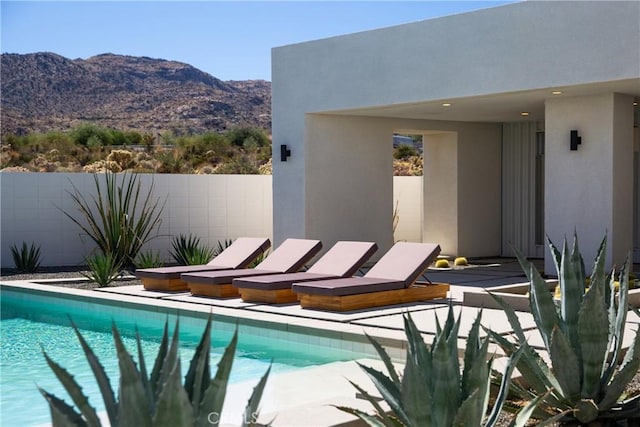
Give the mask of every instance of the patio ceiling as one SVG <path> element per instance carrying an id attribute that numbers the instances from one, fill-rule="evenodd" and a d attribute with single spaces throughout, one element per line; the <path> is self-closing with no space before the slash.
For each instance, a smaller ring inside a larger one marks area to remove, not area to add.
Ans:
<path id="1" fill-rule="evenodd" d="M 451 98 L 420 102 L 375 106 L 325 112 L 330 114 L 416 119 L 462 121 L 485 122 L 509 122 L 526 120 L 533 121 L 544 121 L 544 100 L 555 97 L 568 97 L 592 95 L 616 92 L 634 95 L 636 101 L 640 100 L 640 79 L 625 80 L 574 86 L 547 88 L 536 90 L 460 98 Z M 640 107 L 635 106 L 636 125 L 637 125 Z"/>

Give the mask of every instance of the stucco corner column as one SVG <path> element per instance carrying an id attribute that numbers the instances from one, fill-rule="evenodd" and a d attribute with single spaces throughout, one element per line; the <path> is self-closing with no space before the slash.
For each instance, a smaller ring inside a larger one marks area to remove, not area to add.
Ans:
<path id="1" fill-rule="evenodd" d="M 632 249 L 633 219 L 633 96 L 612 93 L 603 95 L 552 99 L 545 103 L 546 164 L 545 171 L 545 232 L 558 247 L 565 237 L 571 245 L 573 233 L 577 232 L 581 252 L 584 258 L 586 268 L 590 269 L 600 242 L 606 233 L 608 239 L 607 252 L 607 267 L 620 266 Z M 557 274 L 549 251 L 545 252 L 545 273 L 553 275 Z M 582 141 L 574 151 L 570 149 L 570 132 L 575 130 Z"/>

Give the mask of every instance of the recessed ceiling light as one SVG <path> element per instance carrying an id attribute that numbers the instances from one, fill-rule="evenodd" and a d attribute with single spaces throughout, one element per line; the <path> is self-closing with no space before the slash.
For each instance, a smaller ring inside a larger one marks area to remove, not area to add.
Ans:
<path id="1" fill-rule="evenodd" d="M 453 104 L 449 103 L 443 103 L 442 106 L 445 107 L 449 107 Z"/>
<path id="2" fill-rule="evenodd" d="M 634 106 L 638 106 L 638 102 L 634 102 L 633 104 Z"/>
<path id="3" fill-rule="evenodd" d="M 562 94 L 562 91 L 556 90 L 557 91 L 552 91 L 551 94 L 554 95 L 558 95 Z"/>
<path id="4" fill-rule="evenodd" d="M 523 116 L 529 116 L 529 112 L 521 112 L 520 115 Z"/>

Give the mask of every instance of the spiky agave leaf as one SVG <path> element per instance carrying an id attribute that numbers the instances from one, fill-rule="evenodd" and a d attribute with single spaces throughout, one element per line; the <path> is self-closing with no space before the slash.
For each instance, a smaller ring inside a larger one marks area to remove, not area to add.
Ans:
<path id="1" fill-rule="evenodd" d="M 623 360 L 616 374 L 606 388 L 604 396 L 598 404 L 602 411 L 608 410 L 614 407 L 629 383 L 640 369 L 640 340 L 638 337 L 638 331 L 636 331 L 636 335 Z M 635 401 L 635 407 L 638 412 L 636 416 L 640 416 L 640 401 Z"/>
<path id="2" fill-rule="evenodd" d="M 577 330 L 582 359 L 580 366 L 582 367 L 582 377 L 581 398 L 597 400 L 601 393 L 601 383 L 609 348 L 609 320 L 608 307 L 605 300 L 604 282 L 592 283 L 584 298 L 579 314 L 579 320 Z M 568 396 L 572 400 L 576 400 L 572 397 Z"/>
<path id="3" fill-rule="evenodd" d="M 510 356 L 506 366 L 504 374 L 502 376 L 500 386 L 492 411 L 488 416 L 484 425 L 486 427 L 492 427 L 496 425 L 498 418 L 506 400 L 509 392 L 511 382 L 511 378 L 520 358 L 526 350 L 526 348 L 522 347 Z M 530 418 L 531 414 L 538 404 L 537 402 L 527 409 L 528 412 L 519 411 L 519 422 L 523 425 Z"/>
<path id="4" fill-rule="evenodd" d="M 82 389 L 73 376 L 65 369 L 60 365 L 51 359 L 46 352 L 42 350 L 43 354 L 48 365 L 63 386 L 86 421 L 86 425 L 90 427 L 96 427 L 101 425 L 95 409 L 89 403 L 87 396 L 83 393 Z M 56 399 L 50 399 L 45 396 L 51 405 Z"/>
<path id="5" fill-rule="evenodd" d="M 401 426 L 406 425 L 393 416 L 387 415 L 387 411 L 382 408 L 378 401 L 378 398 L 373 396 L 364 389 L 349 379 L 349 383 L 355 387 L 358 393 L 359 393 L 372 405 L 376 413 L 376 416 L 372 416 L 365 412 L 357 409 L 340 406 L 335 406 L 336 408 L 348 413 L 358 416 L 364 421 L 368 423 L 368 419 L 372 417 L 376 419 L 376 423 L 371 425 L 379 425 L 379 422 L 388 427 Z M 364 414 L 364 418 L 359 416 L 358 413 Z"/>
<path id="6" fill-rule="evenodd" d="M 156 410 L 153 419 L 153 426 L 193 426 L 195 418 L 194 412 L 188 395 L 181 383 L 181 371 L 180 360 L 178 357 L 173 364 L 160 393 L 156 406 Z"/>
<path id="7" fill-rule="evenodd" d="M 126 349 L 123 343 L 115 323 L 111 327 L 117 354 L 120 374 L 119 385 L 118 420 L 118 425 L 124 426 L 151 427 L 152 423 L 150 407 L 151 406 L 139 372 L 131 356 Z"/>
<path id="8" fill-rule="evenodd" d="M 393 364 L 389 355 L 379 343 L 368 334 L 365 331 L 365 335 L 369 341 L 373 346 L 379 356 L 383 362 L 392 381 L 400 388 L 400 380 Z M 405 320 L 406 323 L 406 317 Z"/>
<path id="9" fill-rule="evenodd" d="M 79 341 L 99 387 L 105 406 L 106 411 L 111 425 L 118 425 L 118 405 L 109 379 L 104 368 L 97 357 L 84 338 L 73 321 L 70 320 L 71 325 Z"/>
<path id="10" fill-rule="evenodd" d="M 83 427 L 88 425 L 82 417 L 69 405 L 63 400 L 58 398 L 42 389 L 37 388 L 49 404 L 53 427 Z"/>
<path id="11" fill-rule="evenodd" d="M 210 363 L 211 331 L 212 315 L 210 312 L 203 334 L 190 363 L 189 369 L 185 377 L 185 382 L 184 387 L 188 394 L 195 412 L 195 416 L 198 417 L 199 405 L 202 397 L 209 384 L 211 376 L 210 371 Z"/>
<path id="12" fill-rule="evenodd" d="M 255 387 L 248 401 L 244 411 L 242 423 L 242 427 L 246 427 L 254 425 L 257 421 L 259 414 L 259 404 L 261 399 L 271 370 L 272 364 L 270 364 L 269 367 L 258 383 Z"/>
<path id="13" fill-rule="evenodd" d="M 158 352 L 155 359 L 154 364 L 151 375 L 149 381 L 151 388 L 153 392 L 154 400 L 156 400 L 161 391 L 160 378 L 163 363 L 168 352 L 169 345 L 168 328 L 168 317 L 165 321 L 162 337 Z"/>
<path id="14" fill-rule="evenodd" d="M 149 413 L 152 415 L 155 411 L 155 400 L 151 384 L 147 372 L 146 365 L 142 348 L 141 339 L 138 330 L 136 326 L 136 342 L 138 353 L 138 363 L 140 367 L 140 375 L 147 398 L 150 405 L 149 409 Z"/>
<path id="15" fill-rule="evenodd" d="M 402 385 L 399 387 L 388 377 L 384 373 L 359 363 L 358 364 L 362 370 L 366 373 L 391 409 L 404 425 L 411 425 L 411 420 L 409 416 L 405 411 L 404 405 L 402 399 L 402 393 L 401 389 Z M 410 363 L 408 359 L 407 364 Z"/>
<path id="16" fill-rule="evenodd" d="M 429 425 L 432 421 L 433 407 L 429 404 L 425 404 L 425 401 L 430 402 L 433 397 L 430 382 L 430 366 L 432 362 L 431 354 L 426 345 L 419 330 L 415 324 L 409 313 L 404 316 L 405 330 L 409 349 L 403 375 L 403 379 L 400 384 L 400 393 L 403 410 L 409 420 L 411 420 L 411 425 Z"/>
<path id="17" fill-rule="evenodd" d="M 605 371 L 603 376 L 603 380 L 610 381 L 612 376 L 622 349 L 626 320 L 628 309 L 629 273 L 632 269 L 631 258 L 629 254 L 620 272 L 619 279 L 619 285 L 617 307 L 617 311 L 615 308 L 616 301 L 614 287 L 614 270 L 610 276 L 610 281 L 609 288 L 611 289 L 610 318 L 614 323 L 610 331 L 610 335 L 609 344 L 613 343 L 613 351 L 610 358 L 611 362 Z"/>
<path id="18" fill-rule="evenodd" d="M 492 339 L 497 342 L 507 355 L 513 354 L 519 346 L 524 346 L 526 350 L 519 360 L 517 368 L 530 385 L 535 390 L 535 394 L 543 394 L 550 390 L 555 390 L 549 397 L 548 402 L 554 405 L 562 405 L 563 397 L 557 392 L 561 389 L 560 385 L 546 363 L 533 348 L 530 347 L 528 343 L 521 325 L 515 312 L 511 306 L 507 303 L 500 296 L 490 293 L 493 299 L 498 303 L 505 313 L 510 325 L 513 330 L 518 343 L 517 345 L 510 342 L 507 339 L 491 330 L 487 330 L 487 333 L 491 335 Z"/>
<path id="19" fill-rule="evenodd" d="M 430 375 L 432 422 L 436 425 L 449 425 L 453 422 L 457 410 L 461 403 L 460 378 L 461 380 L 457 346 L 458 333 L 460 322 L 460 316 L 454 321 L 451 307 L 449 307 L 449 314 L 441 335 L 436 337 L 431 348 L 432 365 Z"/>
<path id="20" fill-rule="evenodd" d="M 196 426 L 210 426 L 211 423 L 206 414 L 213 413 L 221 414 L 222 409 L 226 395 L 227 387 L 232 366 L 237 346 L 238 338 L 238 330 L 237 327 L 230 342 L 226 348 L 217 366 L 217 370 L 215 376 L 210 382 L 200 403 L 200 407 L 198 411 L 199 416 L 196 420 Z M 219 416 L 217 422 L 213 425 L 218 425 L 219 421 Z"/>
<path id="21" fill-rule="evenodd" d="M 558 279 L 562 296 L 560 303 L 561 316 L 562 322 L 557 324 L 563 331 L 570 343 L 580 362 L 582 361 L 578 331 L 579 312 L 585 289 L 585 280 L 584 263 L 579 251 L 577 234 L 574 234 L 573 250 L 569 253 L 566 239 L 563 245 L 561 267 L 558 271 Z"/>

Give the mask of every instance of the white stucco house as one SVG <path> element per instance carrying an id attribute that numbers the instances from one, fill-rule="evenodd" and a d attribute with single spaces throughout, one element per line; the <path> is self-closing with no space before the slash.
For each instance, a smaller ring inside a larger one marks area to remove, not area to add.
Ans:
<path id="1" fill-rule="evenodd" d="M 640 68 L 640 2 L 539 2 L 524 2 L 376 30 L 274 48 L 272 52 L 273 176 L 273 211 L 275 244 L 290 236 L 322 239 L 327 248 L 338 239 L 376 240 L 382 253 L 392 245 L 392 134 L 397 133 L 424 135 L 423 241 L 440 243 L 444 253 L 474 257 L 512 254 L 512 244 L 531 257 L 546 256 L 546 271 L 555 273 L 543 240 L 546 234 L 557 244 L 577 231 L 586 262 L 590 264 L 602 236 L 608 234 L 608 263 L 620 265 L 629 252 L 640 246 L 638 195 Z M 291 154 L 280 158 L 282 144 Z"/>

